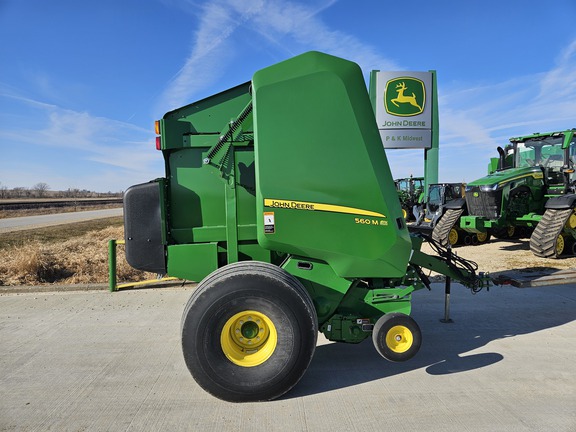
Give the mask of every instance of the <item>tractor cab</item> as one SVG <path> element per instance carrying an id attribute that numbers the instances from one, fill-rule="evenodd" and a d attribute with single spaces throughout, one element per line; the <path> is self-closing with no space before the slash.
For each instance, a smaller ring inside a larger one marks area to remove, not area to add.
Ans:
<path id="1" fill-rule="evenodd" d="M 574 140 L 574 131 L 569 131 L 564 133 L 540 134 L 521 138 L 511 139 L 514 147 L 514 166 L 518 168 L 524 168 L 539 167 L 542 172 L 547 195 L 559 195 L 567 193 L 574 182 L 574 155 L 576 152 L 576 143 Z"/>

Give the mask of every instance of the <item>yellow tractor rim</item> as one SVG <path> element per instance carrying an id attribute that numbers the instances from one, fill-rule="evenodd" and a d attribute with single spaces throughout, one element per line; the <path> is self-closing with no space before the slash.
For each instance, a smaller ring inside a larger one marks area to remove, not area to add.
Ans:
<path id="1" fill-rule="evenodd" d="M 508 237 L 513 237 L 515 232 L 515 227 L 513 226 L 508 226 L 507 229 L 507 233 Z"/>
<path id="2" fill-rule="evenodd" d="M 452 228 L 449 233 L 448 239 L 450 244 L 451 245 L 455 245 L 458 241 L 458 236 L 459 238 L 458 231 L 454 228 Z"/>
<path id="3" fill-rule="evenodd" d="M 276 329 L 273 323 L 265 314 L 252 310 L 248 310 L 236 314 L 227 320 L 222 330 L 220 339 L 223 352 L 230 361 L 239 366 L 246 367 L 252 367 L 260 365 L 270 358 L 276 348 L 278 339 Z"/>
<path id="4" fill-rule="evenodd" d="M 559 235 L 556 242 L 556 253 L 557 255 L 561 255 L 564 251 L 565 245 L 565 241 L 563 236 L 561 235 Z"/>
<path id="5" fill-rule="evenodd" d="M 402 211 L 403 218 L 406 220 L 408 216 L 408 214 L 407 210 L 403 208 Z"/>
<path id="6" fill-rule="evenodd" d="M 576 213 L 573 212 L 570 217 L 569 217 L 567 222 L 566 225 L 568 228 L 572 229 L 576 228 Z"/>
<path id="7" fill-rule="evenodd" d="M 414 340 L 412 332 L 406 327 L 401 325 L 398 325 L 393 327 L 387 332 L 386 337 L 386 346 L 392 351 L 396 353 L 403 353 L 409 350 L 413 344 L 413 340 Z"/>
<path id="8" fill-rule="evenodd" d="M 481 243 L 486 241 L 488 236 L 488 233 L 486 232 L 480 232 L 476 234 L 477 236 L 478 241 Z"/>

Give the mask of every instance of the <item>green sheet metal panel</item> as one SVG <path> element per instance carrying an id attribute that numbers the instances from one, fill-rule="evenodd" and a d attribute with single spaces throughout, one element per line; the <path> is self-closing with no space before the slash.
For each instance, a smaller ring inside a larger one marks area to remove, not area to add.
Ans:
<path id="1" fill-rule="evenodd" d="M 317 52 L 310 52 L 259 71 L 253 76 L 253 91 L 256 163 L 258 241 L 265 248 L 327 261 L 339 277 L 402 277 L 405 273 L 411 250 L 411 242 L 402 218 L 400 205 L 360 68 L 354 63 Z"/>
<path id="2" fill-rule="evenodd" d="M 188 244 L 168 246 L 168 274 L 175 277 L 192 281 L 200 281 L 210 273 L 218 268 L 218 248 L 217 243 L 206 243 L 204 244 Z"/>

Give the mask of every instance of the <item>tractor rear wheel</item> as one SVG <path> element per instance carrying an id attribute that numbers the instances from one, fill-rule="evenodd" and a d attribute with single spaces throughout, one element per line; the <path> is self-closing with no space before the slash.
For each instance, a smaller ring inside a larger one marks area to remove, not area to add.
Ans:
<path id="1" fill-rule="evenodd" d="M 182 319 L 182 346 L 185 362 L 193 377 L 202 388 L 218 398 L 233 402 L 259 401 L 275 399 L 290 390 L 302 377 L 309 365 L 316 346 L 318 328 L 316 312 L 309 294 L 297 279 L 282 269 L 271 264 L 251 261 L 231 264 L 218 269 L 201 282 L 187 303 Z"/>
<path id="2" fill-rule="evenodd" d="M 546 209 L 542 218 L 534 230 L 530 239 L 530 249 L 535 255 L 546 258 L 557 258 L 565 251 L 565 244 L 562 232 L 565 224 L 574 212 L 574 209 Z"/>
<path id="3" fill-rule="evenodd" d="M 374 326 L 372 336 L 374 345 L 379 354 L 387 360 L 395 362 L 400 362 L 408 360 L 414 357 L 420 349 L 422 338 L 420 329 L 414 319 L 407 315 L 400 313 L 392 313 L 381 316 Z"/>
<path id="4" fill-rule="evenodd" d="M 455 229 L 455 225 L 461 215 L 464 211 L 464 209 L 448 209 L 437 222 L 433 229 L 432 234 L 432 239 L 437 242 L 441 245 L 445 247 L 452 243 L 450 237 L 453 229 L 458 237 L 458 233 Z"/>

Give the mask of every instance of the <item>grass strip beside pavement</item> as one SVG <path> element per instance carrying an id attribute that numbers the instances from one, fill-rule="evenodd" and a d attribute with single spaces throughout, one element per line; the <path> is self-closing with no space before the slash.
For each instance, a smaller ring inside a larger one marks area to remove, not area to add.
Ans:
<path id="1" fill-rule="evenodd" d="M 0 286 L 55 284 L 87 284 L 108 282 L 108 241 L 112 239 L 122 239 L 124 234 L 122 217 L 110 218 L 15 232 L 0 234 Z M 123 248 L 119 247 L 117 258 L 117 276 L 119 281 L 132 282 L 153 278 L 155 275 L 136 270 L 129 266 L 125 260 Z"/>

